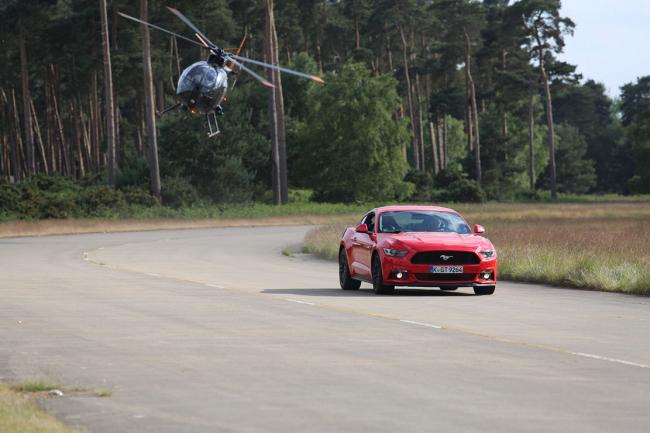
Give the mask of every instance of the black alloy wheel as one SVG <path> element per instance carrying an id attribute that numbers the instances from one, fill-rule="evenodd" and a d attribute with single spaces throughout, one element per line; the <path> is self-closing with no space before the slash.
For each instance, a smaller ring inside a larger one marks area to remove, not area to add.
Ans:
<path id="1" fill-rule="evenodd" d="M 340 285 L 343 290 L 357 290 L 360 288 L 361 282 L 352 278 L 349 269 L 348 265 L 347 256 L 344 248 L 341 248 L 339 255 L 339 275 Z"/>
<path id="2" fill-rule="evenodd" d="M 392 285 L 388 285 L 384 284 L 383 276 L 382 271 L 381 262 L 378 255 L 374 255 L 372 262 L 372 279 L 374 292 L 377 294 L 384 295 L 393 294 L 396 288 Z"/>

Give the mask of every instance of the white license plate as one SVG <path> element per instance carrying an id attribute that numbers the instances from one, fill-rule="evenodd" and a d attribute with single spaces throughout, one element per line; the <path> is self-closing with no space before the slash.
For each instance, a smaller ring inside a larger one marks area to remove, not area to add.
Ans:
<path id="1" fill-rule="evenodd" d="M 430 273 L 451 274 L 460 274 L 464 272 L 463 266 L 431 266 L 430 269 Z"/>

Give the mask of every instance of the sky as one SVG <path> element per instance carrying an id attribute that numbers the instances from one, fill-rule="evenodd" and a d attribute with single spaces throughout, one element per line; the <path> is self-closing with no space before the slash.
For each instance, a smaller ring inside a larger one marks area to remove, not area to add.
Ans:
<path id="1" fill-rule="evenodd" d="M 563 60 L 578 66 L 577 72 L 583 74 L 585 79 L 593 79 L 604 84 L 610 96 L 615 97 L 620 96 L 620 86 L 633 81 L 642 76 L 650 74 L 650 0 L 562 0 L 562 15 L 571 18 L 576 24 L 574 37 L 567 37 L 564 53 L 559 57 Z"/>

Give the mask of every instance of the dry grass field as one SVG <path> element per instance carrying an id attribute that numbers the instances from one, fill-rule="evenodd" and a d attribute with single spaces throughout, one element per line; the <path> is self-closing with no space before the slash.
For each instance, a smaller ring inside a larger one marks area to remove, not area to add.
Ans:
<path id="1" fill-rule="evenodd" d="M 519 281 L 545 283 L 559 286 L 650 295 L 650 202 L 629 203 L 554 204 L 507 204 L 459 205 L 453 207 L 465 216 L 470 224 L 480 223 L 486 227 L 488 236 L 496 246 L 499 257 L 501 278 Z M 339 239 L 346 224 L 334 224 L 313 229 L 305 239 L 305 251 L 330 259 L 336 259 Z"/>

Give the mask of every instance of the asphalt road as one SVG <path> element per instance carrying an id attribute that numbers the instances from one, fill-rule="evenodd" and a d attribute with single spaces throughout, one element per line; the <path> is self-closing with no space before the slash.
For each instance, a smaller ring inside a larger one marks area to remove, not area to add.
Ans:
<path id="1" fill-rule="evenodd" d="M 500 282 L 494 296 L 476 297 L 468 290 L 450 293 L 404 289 L 396 296 L 376 297 L 365 284 L 361 291 L 349 293 L 338 290 L 337 265 L 308 257 L 285 257 L 280 252 L 285 246 L 299 244 L 309 227 L 269 227 L 0 239 L 0 379 L 8 382 L 40 377 L 71 386 L 110 389 L 113 395 L 104 399 L 85 393 L 43 400 L 46 410 L 70 424 L 94 433 L 159 432 L 328 432 L 650 432 L 650 302 L 648 298 Z"/>

